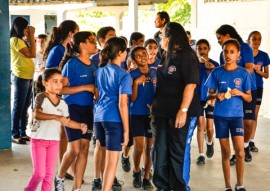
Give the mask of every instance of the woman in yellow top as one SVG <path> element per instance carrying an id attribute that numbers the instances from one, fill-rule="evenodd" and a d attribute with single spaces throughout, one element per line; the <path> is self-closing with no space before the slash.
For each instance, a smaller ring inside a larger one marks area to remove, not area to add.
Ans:
<path id="1" fill-rule="evenodd" d="M 10 43 L 11 65 L 11 81 L 14 87 L 14 100 L 12 112 L 12 142 L 19 144 L 26 144 L 26 141 L 29 141 L 29 137 L 26 135 L 27 117 L 27 111 L 29 107 L 31 102 L 32 92 L 32 83 L 34 71 L 34 64 L 32 58 L 36 58 L 36 50 L 34 36 L 35 28 L 29 25 L 28 21 L 21 17 L 16 17 L 13 22 L 10 33 Z M 25 42 L 28 41 L 29 45 Z"/>

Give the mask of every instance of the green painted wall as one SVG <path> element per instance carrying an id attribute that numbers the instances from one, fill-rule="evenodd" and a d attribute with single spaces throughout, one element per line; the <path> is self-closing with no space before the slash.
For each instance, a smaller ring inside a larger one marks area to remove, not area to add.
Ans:
<path id="1" fill-rule="evenodd" d="M 0 150 L 6 149 L 10 149 L 11 147 L 11 122 L 10 99 L 10 59 L 9 26 L 9 5 L 7 0 L 3 0 L 5 1 L 1 1 L 0 6 Z"/>

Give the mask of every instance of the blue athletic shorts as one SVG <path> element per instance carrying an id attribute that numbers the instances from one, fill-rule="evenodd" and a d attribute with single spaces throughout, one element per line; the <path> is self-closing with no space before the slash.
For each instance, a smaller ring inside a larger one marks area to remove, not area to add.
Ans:
<path id="1" fill-rule="evenodd" d="M 263 88 L 259 87 L 257 87 L 257 94 L 256 105 L 261 105 L 263 93 Z"/>
<path id="2" fill-rule="evenodd" d="M 201 104 L 201 111 L 200 116 L 205 116 L 205 118 L 209 119 L 213 119 L 214 117 L 213 113 L 214 109 L 214 107 L 208 105 L 207 108 L 202 108 L 206 105 L 206 101 L 202 101 L 200 102 Z"/>
<path id="3" fill-rule="evenodd" d="M 95 122 L 94 127 L 94 128 L 96 139 L 100 141 L 100 145 L 103 147 L 107 146 L 106 147 L 106 149 L 110 151 L 120 151 L 122 150 L 122 146 L 121 144 L 123 141 L 123 127 L 122 123 L 118 122 Z"/>
<path id="4" fill-rule="evenodd" d="M 257 90 L 253 90 L 252 92 L 251 90 L 252 100 L 252 101 L 248 103 L 248 102 L 243 101 L 244 118 L 246 120 L 255 120 L 255 114 L 256 104 L 257 94 Z"/>
<path id="5" fill-rule="evenodd" d="M 152 138 L 152 131 L 150 125 L 151 118 L 149 118 L 149 115 L 131 115 L 131 124 L 132 136 L 134 137 L 143 136 L 148 138 Z"/>
<path id="6" fill-rule="evenodd" d="M 78 129 L 74 129 L 67 127 L 65 127 L 66 134 L 69 142 L 75 141 L 83 138 L 84 139 L 90 140 L 92 135 L 93 127 L 93 108 L 89 106 L 70 105 L 69 104 L 69 109 L 70 119 L 79 123 L 83 123 L 87 124 L 88 128 L 88 131 L 84 134 L 82 134 L 82 131 Z"/>
<path id="7" fill-rule="evenodd" d="M 244 132 L 243 119 L 242 117 L 226 117 L 214 116 L 214 121 L 216 134 L 216 138 L 220 138 L 218 139 L 225 138 L 229 138 L 230 134 L 229 136 L 230 133 L 232 137 L 237 136 L 244 136 Z"/>

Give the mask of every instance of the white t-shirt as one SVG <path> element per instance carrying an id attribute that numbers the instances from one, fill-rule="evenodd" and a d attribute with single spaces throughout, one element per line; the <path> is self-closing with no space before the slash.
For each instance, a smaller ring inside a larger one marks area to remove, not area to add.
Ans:
<path id="1" fill-rule="evenodd" d="M 42 109 L 42 112 L 46 114 L 53 114 L 66 117 L 69 117 L 68 107 L 65 101 L 59 97 L 59 101 L 57 104 L 53 104 L 49 98 L 48 98 L 44 92 L 37 94 L 35 101 L 35 108 Z M 31 132 L 31 138 L 35 139 L 52 140 L 60 140 L 60 133 L 61 123 L 55 120 L 40 120 L 40 127 L 38 128 L 36 132 Z"/>
<path id="2" fill-rule="evenodd" d="M 35 68 L 34 78 L 35 82 L 37 80 L 39 75 L 42 74 L 43 70 L 44 72 L 45 66 L 45 62 L 43 60 L 43 54 L 42 54 L 38 52 L 36 52 L 36 58 L 32 59 L 34 60 Z"/>

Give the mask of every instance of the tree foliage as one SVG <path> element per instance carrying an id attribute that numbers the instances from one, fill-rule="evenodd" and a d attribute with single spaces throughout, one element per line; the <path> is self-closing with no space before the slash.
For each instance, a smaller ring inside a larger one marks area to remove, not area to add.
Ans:
<path id="1" fill-rule="evenodd" d="M 191 11 L 191 6 L 187 0 L 168 0 L 168 2 L 166 3 L 160 3 L 158 6 L 158 11 L 165 11 L 169 13 L 171 21 L 177 22 L 182 24 L 183 25 L 189 24 L 190 23 Z"/>

